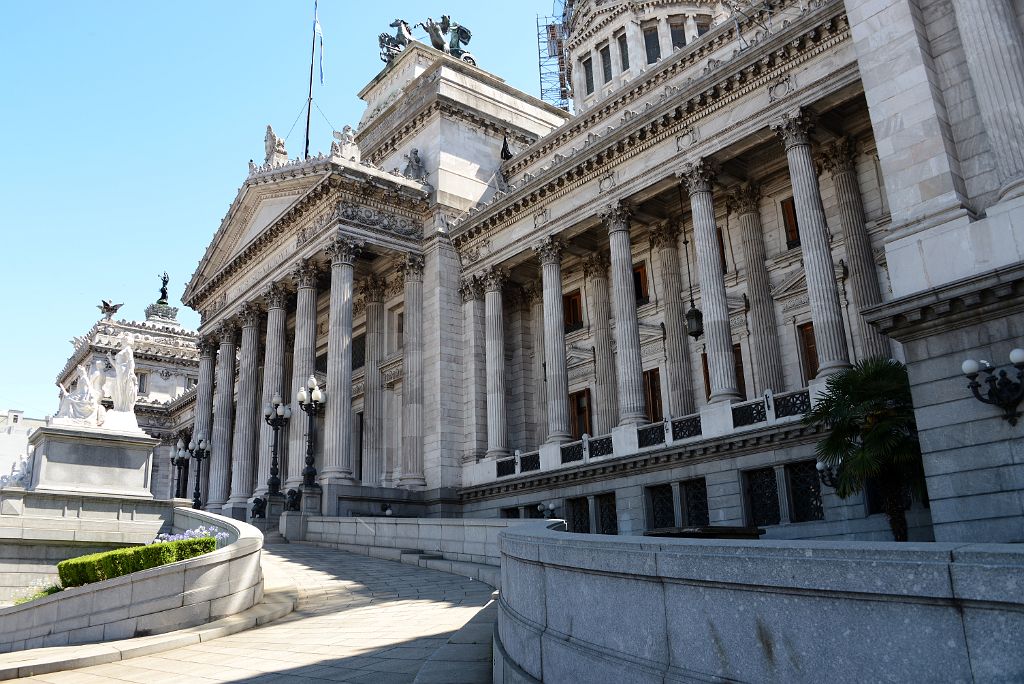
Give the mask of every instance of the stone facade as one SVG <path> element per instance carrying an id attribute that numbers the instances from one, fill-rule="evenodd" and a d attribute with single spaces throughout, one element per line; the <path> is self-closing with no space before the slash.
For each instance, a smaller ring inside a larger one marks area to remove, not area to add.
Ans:
<path id="1" fill-rule="evenodd" d="M 309 429 L 294 395 L 311 374 L 326 391 L 326 411 L 314 421 L 314 458 L 325 517 L 393 505 L 400 515 L 533 516 L 552 508 L 576 530 L 629 533 L 673 525 L 763 525 L 771 537 L 887 539 L 887 525 L 870 494 L 843 501 L 817 478 L 813 444 L 821 437 L 801 421 L 829 375 L 867 357 L 893 354 L 910 362 L 933 500 L 950 503 L 910 511 L 913 538 L 932 539 L 932 514 L 956 536 L 964 481 L 957 473 L 947 482 L 937 453 L 948 448 L 938 405 L 962 400 L 981 421 L 987 410 L 953 380 L 955 354 L 1024 346 L 1011 323 L 1019 285 L 1004 285 L 979 321 L 991 335 L 941 343 L 944 327 L 903 334 L 921 321 L 906 313 L 928 289 L 979 278 L 986 270 L 1018 268 L 1023 256 L 1018 213 L 1017 82 L 1000 91 L 993 79 L 1016 64 L 1021 28 L 1009 18 L 1011 1 L 914 0 L 779 2 L 753 13 L 730 15 L 723 2 L 575 2 L 568 22 L 576 114 L 570 117 L 478 69 L 414 42 L 359 93 L 367 106 L 356 136 L 360 158 L 326 155 L 252 168 L 188 285 L 183 301 L 202 315 L 195 432 L 213 436 L 216 490 L 203 500 L 236 516 L 245 512 L 241 502 L 264 490 L 270 434 L 253 413 L 252 396 L 264 404 L 278 391 L 294 412 L 280 442 L 287 488 L 300 481 Z M 1008 467 L 1022 438 L 1007 426 L 993 452 L 1003 499 L 977 500 L 978 516 L 1004 519 L 1003 540 L 1021 528 L 1020 489 Z M 922 370 L 938 353 L 950 356 L 940 372 L 948 398 L 929 399 Z M 994 31 L 1013 49 L 997 56 L 963 32 Z M 703 331 L 688 330 L 691 307 L 703 313 Z M 503 141 L 515 154 L 501 159 Z"/>

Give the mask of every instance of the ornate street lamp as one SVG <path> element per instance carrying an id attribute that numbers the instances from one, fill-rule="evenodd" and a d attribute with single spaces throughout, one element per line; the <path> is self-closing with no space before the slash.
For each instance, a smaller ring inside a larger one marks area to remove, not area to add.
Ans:
<path id="1" fill-rule="evenodd" d="M 821 461 L 817 461 L 816 467 L 821 483 L 834 489 L 837 485 L 839 480 L 839 471 L 842 467 L 841 463 L 838 469 L 831 466 Z"/>
<path id="2" fill-rule="evenodd" d="M 303 487 L 320 487 L 315 481 L 317 472 L 314 466 L 315 426 L 315 417 L 325 402 L 324 394 L 318 385 L 315 376 L 311 375 L 307 383 L 307 387 L 300 388 L 297 394 L 297 399 L 301 408 L 308 416 L 307 443 L 305 466 L 302 472 L 303 480 Z"/>
<path id="3" fill-rule="evenodd" d="M 200 486 L 202 461 L 207 459 L 211 455 L 205 437 L 201 437 L 197 440 L 193 437 L 186 450 L 183 442 L 179 439 L 177 444 L 180 457 L 185 458 L 186 453 L 190 455 L 196 462 L 196 472 L 194 493 L 193 500 L 193 509 L 201 509 L 201 491 Z"/>
<path id="4" fill-rule="evenodd" d="M 685 315 L 686 326 L 688 334 L 695 340 L 699 339 L 703 334 L 704 330 L 703 323 L 703 313 L 695 306 L 693 294 L 693 285 L 688 248 L 688 241 L 684 232 L 683 238 L 684 250 L 684 256 L 686 260 L 690 308 Z M 684 202 L 681 183 L 678 188 L 680 207 L 680 217 L 684 210 Z"/>
<path id="5" fill-rule="evenodd" d="M 189 453 L 185 450 L 183 440 L 179 438 L 176 445 L 176 451 L 171 453 L 171 465 L 176 468 L 176 475 L 175 498 L 183 498 L 187 496 L 187 480 L 184 479 L 184 469 L 188 462 Z"/>
<path id="6" fill-rule="evenodd" d="M 269 479 L 267 480 L 268 496 L 282 496 L 280 489 L 281 481 L 279 475 L 278 451 L 279 447 L 279 430 L 290 420 L 292 412 L 290 405 L 283 403 L 279 392 L 275 392 L 271 403 L 264 406 L 264 417 L 266 422 L 273 429 L 272 456 Z"/>
<path id="7" fill-rule="evenodd" d="M 1016 348 L 1009 353 L 1010 364 L 1017 369 L 1016 380 L 1010 379 L 1007 369 L 999 370 L 997 378 L 996 368 L 986 361 L 964 360 L 961 370 L 969 380 L 968 386 L 976 399 L 984 403 L 997 406 L 1004 411 L 1003 419 L 1015 426 L 1022 414 L 1016 409 L 1024 398 L 1024 349 Z M 988 386 L 985 392 L 981 392 L 981 383 L 977 379 L 979 372 L 985 373 L 984 383 Z"/>

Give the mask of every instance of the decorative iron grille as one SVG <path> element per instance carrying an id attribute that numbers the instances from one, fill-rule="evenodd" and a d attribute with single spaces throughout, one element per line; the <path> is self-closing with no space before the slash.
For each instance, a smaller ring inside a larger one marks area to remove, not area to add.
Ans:
<path id="1" fill-rule="evenodd" d="M 732 408 L 733 423 L 734 427 L 741 427 L 767 421 L 767 419 L 764 399 L 759 399 L 753 402 L 737 405 Z"/>
<path id="2" fill-rule="evenodd" d="M 598 533 L 603 534 L 615 535 L 618 533 L 616 507 L 615 493 L 607 493 L 595 497 L 595 501 L 597 506 L 597 517 Z"/>
<path id="3" fill-rule="evenodd" d="M 665 440 L 664 427 L 662 423 L 656 423 L 638 429 L 637 433 L 638 439 L 638 447 L 643 448 L 664 444 Z"/>
<path id="4" fill-rule="evenodd" d="M 613 442 L 611 436 L 606 436 L 589 440 L 589 452 L 591 458 L 608 456 L 613 454 Z"/>
<path id="5" fill-rule="evenodd" d="M 706 483 L 703 477 L 684 481 L 680 484 L 683 503 L 685 526 L 709 526 L 709 513 Z"/>
<path id="6" fill-rule="evenodd" d="M 582 441 L 561 445 L 561 462 L 566 463 L 583 460 L 584 454 Z"/>
<path id="7" fill-rule="evenodd" d="M 791 503 L 791 522 L 804 522 L 824 519 L 823 505 L 821 495 L 820 483 L 815 460 L 808 460 L 786 465 Z"/>
<path id="8" fill-rule="evenodd" d="M 540 469 L 540 459 L 539 452 L 528 453 L 520 456 L 520 472 L 526 472 L 538 470 Z"/>
<path id="9" fill-rule="evenodd" d="M 748 510 L 751 524 L 756 526 L 769 525 L 776 525 L 780 523 L 780 511 L 775 469 L 770 467 L 753 470 L 746 472 L 747 495 Z"/>
<path id="10" fill-rule="evenodd" d="M 803 390 L 788 394 L 774 396 L 776 418 L 780 418 L 806 414 L 811 410 L 809 391 Z"/>
<path id="11" fill-rule="evenodd" d="M 672 421 L 672 436 L 673 440 L 679 440 L 702 435 L 702 428 L 700 415 L 691 416 L 682 418 Z"/>
<path id="12" fill-rule="evenodd" d="M 649 487 L 648 492 L 651 510 L 651 519 L 649 527 L 653 529 L 675 527 L 675 521 L 673 495 L 671 485 L 666 484 Z"/>
<path id="13" fill-rule="evenodd" d="M 569 519 L 570 531 L 577 533 L 590 533 L 589 509 L 588 500 L 584 497 L 568 499 Z"/>
<path id="14" fill-rule="evenodd" d="M 510 458 L 496 461 L 496 473 L 497 477 L 503 477 L 513 475 L 516 473 L 516 466 L 514 458 Z"/>

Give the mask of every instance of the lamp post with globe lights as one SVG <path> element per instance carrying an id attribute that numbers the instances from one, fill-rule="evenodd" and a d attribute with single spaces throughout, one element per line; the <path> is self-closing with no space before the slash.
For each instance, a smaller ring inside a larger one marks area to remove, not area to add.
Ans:
<path id="1" fill-rule="evenodd" d="M 195 485 L 193 499 L 193 509 L 201 509 L 202 505 L 201 498 L 201 488 L 200 486 L 202 461 L 210 457 L 210 453 L 207 440 L 203 436 L 196 439 L 194 436 L 186 449 L 183 442 L 180 438 L 177 443 L 179 457 L 186 458 L 186 454 L 190 455 L 196 462 L 196 470 Z"/>
<path id="2" fill-rule="evenodd" d="M 1022 414 L 1016 409 L 1024 398 L 1024 349 L 1016 348 L 1009 353 L 1009 362 L 1016 370 L 1016 381 L 1009 376 L 1011 372 L 1005 368 L 999 370 L 987 361 L 981 360 L 967 359 L 962 363 L 961 370 L 969 381 L 968 386 L 977 400 L 1003 409 L 1003 419 L 1015 427 Z M 978 378 L 979 373 L 984 373 L 985 377 L 980 382 Z M 988 386 L 982 392 L 982 381 Z"/>
<path id="3" fill-rule="evenodd" d="M 176 468 L 176 478 L 174 494 L 174 498 L 185 498 L 187 495 L 187 481 L 184 476 L 189 457 L 189 453 L 185 449 L 184 441 L 179 437 L 176 444 L 176 449 L 171 456 L 171 463 L 172 467 Z"/>
<path id="4" fill-rule="evenodd" d="M 297 397 L 300 407 L 308 416 L 307 443 L 305 462 L 305 467 L 302 472 L 303 480 L 302 484 L 303 488 L 319 488 L 315 480 L 317 473 L 314 463 L 315 429 L 315 418 L 325 401 L 324 393 L 318 385 L 315 376 L 311 375 L 306 386 L 299 389 Z"/>
<path id="5" fill-rule="evenodd" d="M 268 496 L 275 497 L 282 496 L 280 489 L 281 481 L 279 474 L 279 462 L 278 458 L 279 442 L 279 433 L 282 427 L 290 420 L 292 412 L 290 405 L 283 402 L 279 392 L 275 392 L 271 403 L 264 406 L 264 418 L 266 422 L 273 429 L 273 439 L 271 449 L 272 456 L 269 477 L 267 481 L 268 491 Z"/>

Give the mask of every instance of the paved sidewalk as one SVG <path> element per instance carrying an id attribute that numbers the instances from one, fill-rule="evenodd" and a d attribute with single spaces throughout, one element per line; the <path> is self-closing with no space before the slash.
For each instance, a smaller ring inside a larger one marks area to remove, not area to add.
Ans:
<path id="1" fill-rule="evenodd" d="M 298 607 L 293 613 L 268 625 L 204 643 L 124 661 L 11 681 L 87 684 L 94 682 L 138 682 L 144 684 L 202 684 L 208 682 L 367 682 L 393 684 L 412 682 L 425 661 L 487 604 L 493 589 L 481 582 L 415 566 L 299 544 L 265 546 L 263 566 L 267 577 L 280 573 L 290 577 L 300 592 Z"/>

